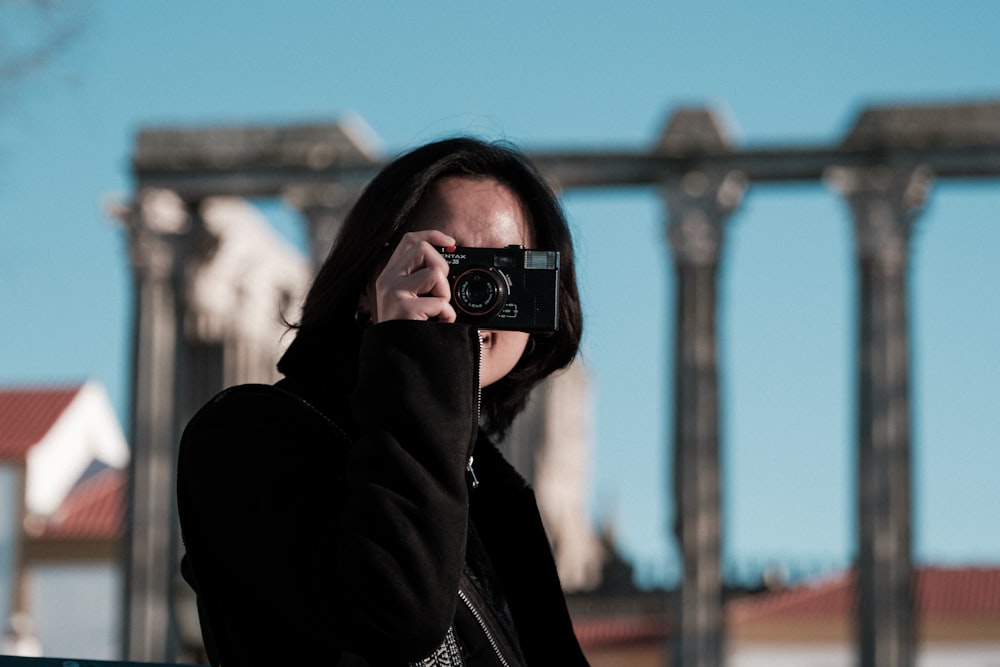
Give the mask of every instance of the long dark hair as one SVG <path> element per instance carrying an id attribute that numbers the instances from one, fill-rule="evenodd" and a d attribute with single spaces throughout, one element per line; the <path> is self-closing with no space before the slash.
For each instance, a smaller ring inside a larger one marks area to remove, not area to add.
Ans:
<path id="1" fill-rule="evenodd" d="M 284 375 L 315 372 L 318 367 L 341 374 L 346 382 L 354 381 L 361 331 L 355 321 L 359 296 L 386 258 L 386 246 L 410 229 L 414 212 L 436 180 L 448 176 L 464 176 L 496 180 L 512 190 L 527 210 L 537 248 L 561 251 L 559 331 L 549 334 L 533 334 L 527 350 L 510 374 L 482 390 L 483 429 L 494 435 L 502 436 L 525 404 L 532 387 L 552 373 L 568 365 L 576 357 L 582 333 L 582 318 L 576 279 L 571 234 L 557 198 L 534 167 L 520 152 L 508 145 L 461 137 L 426 144 L 397 158 L 380 171 L 367 186 L 347 216 L 337 242 L 317 274 L 305 299 L 295 338 L 277 365 Z"/>

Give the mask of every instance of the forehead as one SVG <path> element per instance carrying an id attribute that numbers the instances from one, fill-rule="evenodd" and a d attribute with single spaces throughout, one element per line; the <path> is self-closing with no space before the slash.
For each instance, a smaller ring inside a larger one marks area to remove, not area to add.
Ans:
<path id="1" fill-rule="evenodd" d="M 449 176 L 437 180 L 430 188 L 415 212 L 411 225 L 414 230 L 436 229 L 456 238 L 458 245 L 474 247 L 502 247 L 508 245 L 532 246 L 534 236 L 529 212 L 520 199 L 509 187 L 493 179 L 458 176 Z"/>

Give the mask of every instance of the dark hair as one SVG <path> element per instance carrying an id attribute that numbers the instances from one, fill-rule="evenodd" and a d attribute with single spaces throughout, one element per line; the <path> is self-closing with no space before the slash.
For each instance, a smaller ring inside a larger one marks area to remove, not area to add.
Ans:
<path id="1" fill-rule="evenodd" d="M 335 369 L 352 382 L 355 377 L 361 331 L 355 321 L 359 297 L 385 258 L 385 247 L 409 230 L 416 209 L 437 179 L 448 176 L 463 176 L 496 180 L 513 191 L 527 211 L 537 248 L 561 251 L 559 331 L 532 335 L 533 343 L 508 375 L 482 390 L 483 427 L 492 435 L 502 436 L 525 404 L 532 388 L 551 373 L 568 365 L 576 357 L 582 332 L 582 317 L 576 281 L 571 234 L 558 200 L 531 163 L 517 150 L 507 145 L 460 137 L 427 144 L 397 158 L 378 173 L 366 187 L 347 216 L 337 241 L 317 274 L 304 302 L 297 335 L 279 362 L 278 370 L 287 375 L 318 368 Z"/>

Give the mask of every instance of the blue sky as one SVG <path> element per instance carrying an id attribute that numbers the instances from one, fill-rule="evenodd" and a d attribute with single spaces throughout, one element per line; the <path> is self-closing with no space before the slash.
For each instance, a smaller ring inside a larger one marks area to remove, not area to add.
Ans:
<path id="1" fill-rule="evenodd" d="M 779 2 L 506 2 L 487 7 L 471 2 L 390 3 L 97 0 L 74 4 L 85 9 L 80 36 L 63 56 L 0 99 L 0 232 L 0 383 L 61 382 L 93 377 L 105 384 L 124 422 L 129 351 L 130 281 L 123 235 L 102 211 L 104 202 L 130 194 L 129 157 L 136 130 L 153 125 L 331 122 L 350 112 L 367 121 L 388 154 L 455 132 L 512 140 L 525 148 L 642 148 L 653 143 L 675 107 L 694 104 L 716 108 L 734 143 L 751 146 L 831 143 L 845 133 L 862 107 L 879 103 L 1000 99 L 1000 5 L 987 0 L 952 3 L 916 1 L 813 3 Z M 737 570 L 779 559 L 810 567 L 843 566 L 854 551 L 853 419 L 855 287 L 849 217 L 844 202 L 822 184 L 752 187 L 727 229 L 719 324 L 723 368 L 725 556 Z M 916 230 L 912 259 L 913 425 L 916 556 L 923 562 L 1000 562 L 1000 534 L 992 526 L 999 511 L 1000 355 L 995 342 L 1000 325 L 1000 189 L 996 181 L 971 184 L 937 182 Z M 670 349 L 673 281 L 663 234 L 663 208 L 654 191 L 628 189 L 566 193 L 565 202 L 577 235 L 587 326 L 584 356 L 594 380 L 593 516 L 613 520 L 622 546 L 648 581 L 677 573 L 669 522 Z"/>

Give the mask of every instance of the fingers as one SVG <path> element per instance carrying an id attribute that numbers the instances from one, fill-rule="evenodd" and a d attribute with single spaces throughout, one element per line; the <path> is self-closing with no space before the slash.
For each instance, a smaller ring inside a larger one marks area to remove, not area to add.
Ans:
<path id="1" fill-rule="evenodd" d="M 450 303 L 451 292 L 448 280 L 449 266 L 436 248 L 456 245 L 455 239 L 437 230 L 426 230 L 405 234 L 376 280 L 375 285 L 377 304 L 377 321 L 400 319 L 424 320 L 435 319 L 446 322 L 454 322 L 457 317 Z"/>

